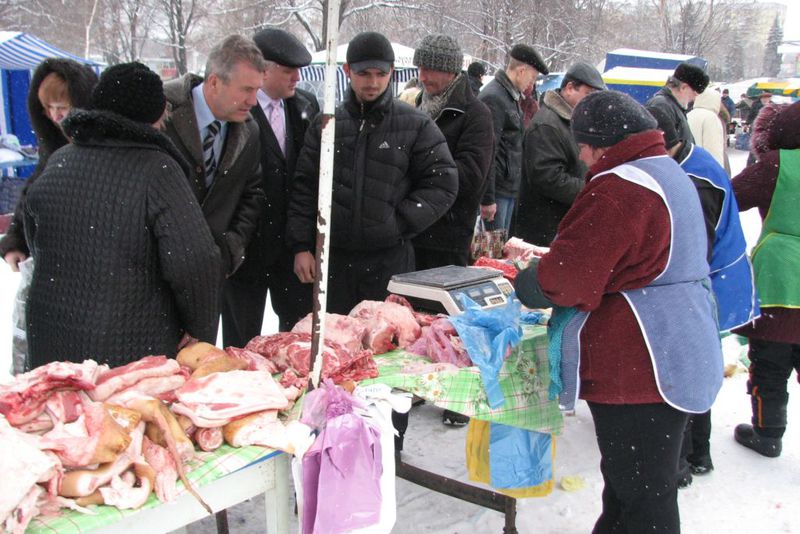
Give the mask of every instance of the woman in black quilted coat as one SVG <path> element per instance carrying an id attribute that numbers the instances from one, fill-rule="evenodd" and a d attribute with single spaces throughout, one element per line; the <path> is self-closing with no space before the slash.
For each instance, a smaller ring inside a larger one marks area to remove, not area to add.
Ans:
<path id="1" fill-rule="evenodd" d="M 27 258 L 30 253 L 24 235 L 22 212 L 27 189 L 40 175 L 52 153 L 69 142 L 60 125 L 61 120 L 72 107 L 84 109 L 89 106 L 92 90 L 97 82 L 97 74 L 89 67 L 67 58 L 47 58 L 38 65 L 32 76 L 27 101 L 27 105 L 32 128 L 37 138 L 38 150 L 38 164 L 33 172 L 27 179 L 6 234 L 0 241 L 0 254 L 14 271 L 18 270 L 17 263 Z"/>
<path id="2" fill-rule="evenodd" d="M 220 255 L 185 177 L 189 167 L 169 140 L 156 129 L 164 116 L 165 100 L 160 78 L 141 63 L 130 63 L 107 68 L 92 95 L 92 111 L 74 111 L 61 125 L 73 142 L 54 153 L 38 180 L 29 188 L 24 214 L 25 234 L 36 265 L 26 313 L 29 344 L 28 369 L 60 360 L 79 361 L 89 358 L 117 367 L 153 353 L 174 356 L 184 333 L 214 343 L 216 335 L 221 268 Z"/>

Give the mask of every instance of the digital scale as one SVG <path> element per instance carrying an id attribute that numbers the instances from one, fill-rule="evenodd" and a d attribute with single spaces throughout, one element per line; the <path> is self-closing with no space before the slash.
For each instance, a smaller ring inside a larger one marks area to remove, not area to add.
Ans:
<path id="1" fill-rule="evenodd" d="M 492 308 L 506 304 L 514 290 L 512 284 L 502 276 L 501 272 L 493 269 L 473 268 L 452 265 L 392 276 L 387 288 L 389 292 L 405 296 L 416 310 L 457 315 L 465 311 L 458 296 L 464 294 L 483 308 Z"/>

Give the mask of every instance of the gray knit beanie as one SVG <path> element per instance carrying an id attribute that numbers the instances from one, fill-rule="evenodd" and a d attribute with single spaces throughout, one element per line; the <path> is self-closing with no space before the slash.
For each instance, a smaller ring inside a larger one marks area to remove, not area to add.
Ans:
<path id="1" fill-rule="evenodd" d="M 457 41 L 452 37 L 442 34 L 433 34 L 423 38 L 416 48 L 413 59 L 413 63 L 415 66 L 435 71 L 454 73 L 458 73 L 462 70 L 463 62 L 463 55 L 460 47 Z"/>

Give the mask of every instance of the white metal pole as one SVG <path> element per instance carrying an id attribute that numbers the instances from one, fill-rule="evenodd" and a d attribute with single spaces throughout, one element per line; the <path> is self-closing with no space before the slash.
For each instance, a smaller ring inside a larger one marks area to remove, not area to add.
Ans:
<path id="1" fill-rule="evenodd" d="M 319 186 L 318 190 L 317 235 L 315 253 L 316 265 L 313 298 L 311 361 L 311 371 L 308 389 L 311 390 L 319 385 L 323 362 L 323 353 L 325 333 L 325 314 L 327 307 L 327 293 L 330 234 L 330 217 L 332 198 L 332 188 L 334 157 L 336 88 L 338 64 L 336 56 L 340 0 L 329 0 L 327 14 L 327 45 L 325 87 L 322 120 Z"/>

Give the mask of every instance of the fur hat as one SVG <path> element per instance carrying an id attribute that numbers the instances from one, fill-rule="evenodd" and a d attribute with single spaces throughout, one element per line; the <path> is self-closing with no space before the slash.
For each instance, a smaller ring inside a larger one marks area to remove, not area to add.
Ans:
<path id="1" fill-rule="evenodd" d="M 275 28 L 266 28 L 256 33 L 253 38 L 256 45 L 260 50 L 265 60 L 273 61 L 281 65 L 294 68 L 298 68 L 306 66 L 311 62 L 312 56 L 303 44 L 293 35 L 281 29 Z"/>
<path id="2" fill-rule="evenodd" d="M 685 62 L 678 65 L 674 71 L 673 75 L 676 79 L 689 85 L 697 93 L 703 93 L 709 83 L 709 76 L 705 73 L 703 69 L 697 66 Z"/>
<path id="3" fill-rule="evenodd" d="M 111 111 L 135 121 L 150 124 L 154 123 L 163 115 L 166 104 L 162 81 L 158 75 L 143 64 L 138 62 L 118 64 L 110 67 L 103 72 L 92 94 L 92 109 Z"/>
<path id="4" fill-rule="evenodd" d="M 376 68 L 384 72 L 389 72 L 394 63 L 395 58 L 394 51 L 388 39 L 383 35 L 377 32 L 362 32 L 355 36 L 349 43 L 346 55 L 346 61 L 352 71 L 357 72 L 361 72 L 370 68 Z"/>
<path id="5" fill-rule="evenodd" d="M 435 34 L 424 37 L 416 47 L 413 58 L 413 63 L 415 66 L 435 71 L 458 74 L 462 69 L 463 61 L 463 54 L 457 41 L 453 37 L 442 34 Z"/>
<path id="6" fill-rule="evenodd" d="M 576 143 L 583 143 L 595 147 L 609 147 L 621 141 L 629 135 L 657 128 L 658 124 L 651 114 L 638 102 L 626 94 L 612 90 L 593 92 L 581 100 L 572 113 L 571 128 Z"/>
<path id="7" fill-rule="evenodd" d="M 537 51 L 531 46 L 523 44 L 517 44 L 512 47 L 509 53 L 511 57 L 519 61 L 527 64 L 535 68 L 540 73 L 545 75 L 549 74 L 549 69 Z"/>

